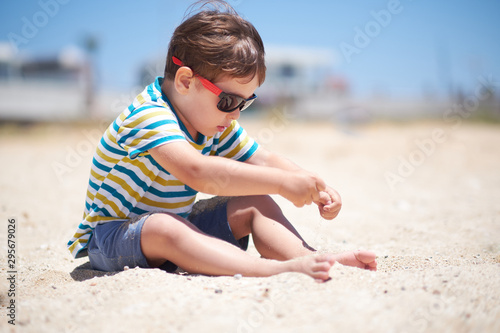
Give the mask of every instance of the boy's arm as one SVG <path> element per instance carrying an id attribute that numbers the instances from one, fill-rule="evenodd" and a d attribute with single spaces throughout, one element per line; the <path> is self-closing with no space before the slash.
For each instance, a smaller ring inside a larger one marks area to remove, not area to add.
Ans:
<path id="1" fill-rule="evenodd" d="M 202 155 L 186 142 L 173 142 L 148 150 L 152 157 L 165 169 L 185 184 L 194 189 L 205 193 L 217 195 L 234 196 L 268 194 L 278 194 L 286 198 L 299 207 L 320 200 L 320 191 L 324 191 L 326 187 L 322 179 L 306 171 L 296 172 L 275 167 L 262 165 L 254 165 L 250 163 L 244 163 L 217 156 L 206 156 Z"/>
<path id="2" fill-rule="evenodd" d="M 246 162 L 250 164 L 255 165 L 266 166 L 280 169 L 288 171 L 297 171 L 304 170 L 291 161 L 287 159 L 269 151 L 262 147 L 259 147 L 257 150 Z"/>
<path id="3" fill-rule="evenodd" d="M 285 171 L 296 172 L 304 171 L 301 168 L 289 160 L 271 152 L 270 152 L 262 147 L 259 148 L 247 161 L 248 164 L 277 168 Z M 320 192 L 320 200 L 314 201 L 318 206 L 321 216 L 327 219 L 332 219 L 336 217 L 340 211 L 342 204 L 341 198 L 338 192 L 326 185 L 325 191 Z"/>

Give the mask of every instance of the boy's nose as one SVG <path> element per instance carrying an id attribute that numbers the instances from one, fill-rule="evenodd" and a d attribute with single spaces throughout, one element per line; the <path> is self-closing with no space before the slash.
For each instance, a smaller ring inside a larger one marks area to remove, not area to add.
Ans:
<path id="1" fill-rule="evenodd" d="M 239 108 L 234 111 L 229 113 L 228 115 L 229 119 L 234 120 L 238 120 L 240 116 L 241 112 Z"/>

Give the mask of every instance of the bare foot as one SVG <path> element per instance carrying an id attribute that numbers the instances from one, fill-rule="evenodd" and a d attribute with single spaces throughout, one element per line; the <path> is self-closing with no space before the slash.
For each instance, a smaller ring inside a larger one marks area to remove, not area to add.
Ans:
<path id="1" fill-rule="evenodd" d="M 285 262 L 285 263 L 290 265 L 288 269 L 289 271 L 298 272 L 306 274 L 310 276 L 319 282 L 323 282 L 331 278 L 329 276 L 329 271 L 331 267 L 332 267 L 336 260 L 335 256 L 330 254 L 320 254 L 318 255 L 313 255 L 302 257 Z"/>
<path id="2" fill-rule="evenodd" d="M 334 256 L 332 257 L 338 262 L 343 265 L 349 266 L 356 267 L 373 271 L 377 271 L 377 266 L 376 257 L 375 253 L 368 251 L 363 251 L 359 250 L 361 251 L 347 252 L 332 255 Z"/>

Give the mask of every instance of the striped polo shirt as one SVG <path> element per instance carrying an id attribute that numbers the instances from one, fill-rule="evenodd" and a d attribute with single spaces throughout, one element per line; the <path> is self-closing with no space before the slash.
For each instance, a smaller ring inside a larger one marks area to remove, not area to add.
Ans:
<path id="1" fill-rule="evenodd" d="M 83 218 L 74 235 L 67 244 L 69 250 L 75 258 L 87 255 L 86 247 L 96 225 L 112 221 L 125 221 L 147 212 L 160 211 L 177 214 L 182 217 L 187 217 L 191 211 L 197 192 L 180 181 L 161 166 L 151 157 L 148 150 L 167 143 L 179 141 L 187 142 L 204 156 L 212 155 L 225 157 L 240 161 L 246 161 L 257 150 L 258 145 L 235 120 L 226 130 L 211 137 L 206 137 L 200 133 L 196 141 L 190 135 L 184 125 L 177 117 L 175 111 L 161 89 L 162 78 L 158 77 L 155 82 L 149 85 L 135 98 L 133 102 L 106 130 L 97 147 L 92 162 Z"/>

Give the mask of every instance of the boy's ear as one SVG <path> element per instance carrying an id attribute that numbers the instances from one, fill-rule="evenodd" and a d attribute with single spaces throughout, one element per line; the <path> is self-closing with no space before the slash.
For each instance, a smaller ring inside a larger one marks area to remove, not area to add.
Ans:
<path id="1" fill-rule="evenodd" d="M 192 83 L 193 77 L 194 79 L 193 71 L 188 67 L 180 67 L 177 71 L 174 80 L 174 84 L 175 88 L 179 94 L 185 95 L 189 93 L 189 89 L 193 87 Z"/>

